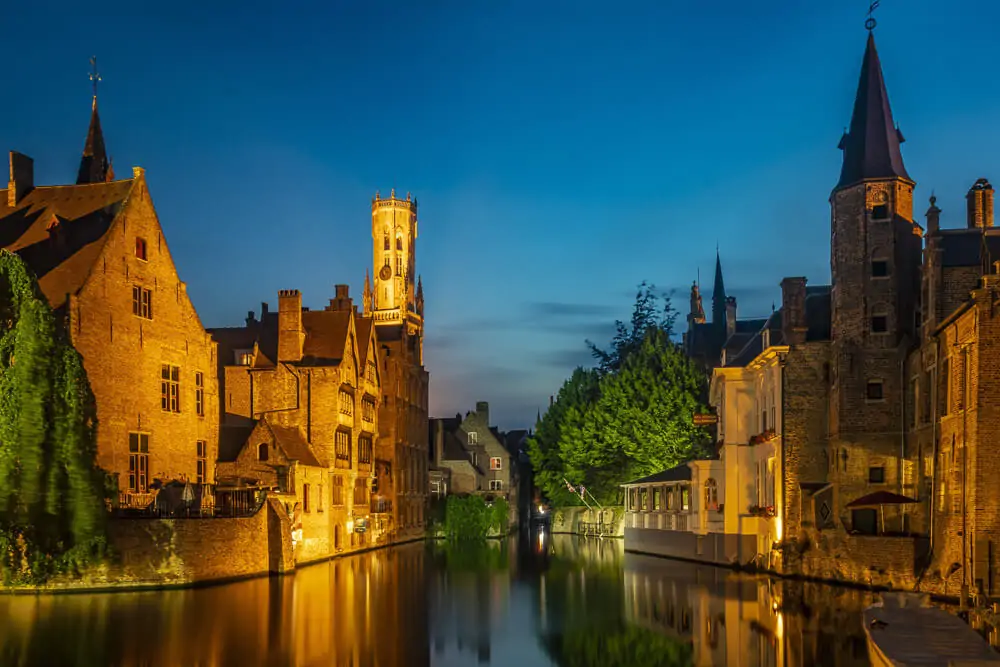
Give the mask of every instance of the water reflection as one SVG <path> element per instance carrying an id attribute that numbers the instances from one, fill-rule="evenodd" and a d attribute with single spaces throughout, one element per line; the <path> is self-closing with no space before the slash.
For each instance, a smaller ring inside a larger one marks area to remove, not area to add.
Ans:
<path id="1" fill-rule="evenodd" d="M 298 665 L 456 667 L 460 665 L 568 666 L 723 665 L 742 667 L 859 666 L 868 664 L 859 614 L 867 599 L 859 592 L 816 585 L 741 577 L 722 569 L 624 553 L 621 541 L 524 533 L 520 538 L 476 546 L 414 545 L 367 553 L 300 570 L 292 578 L 255 580 L 199 590 L 133 594 L 0 597 L 0 665 L 236 665 L 240 667 Z"/>

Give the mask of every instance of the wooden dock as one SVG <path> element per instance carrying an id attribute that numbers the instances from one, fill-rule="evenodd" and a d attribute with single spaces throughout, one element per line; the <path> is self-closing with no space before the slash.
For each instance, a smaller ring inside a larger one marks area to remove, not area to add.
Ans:
<path id="1" fill-rule="evenodd" d="M 939 608 L 930 606 L 917 595 L 887 593 L 883 595 L 881 606 L 869 607 L 864 613 L 864 628 L 868 638 L 869 654 L 873 667 L 986 667 L 990 665 L 1000 665 L 1000 655 L 963 620 Z"/>

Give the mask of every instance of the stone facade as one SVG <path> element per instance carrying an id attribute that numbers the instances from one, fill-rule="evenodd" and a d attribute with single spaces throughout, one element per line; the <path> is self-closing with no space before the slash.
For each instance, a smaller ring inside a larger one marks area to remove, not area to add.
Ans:
<path id="1" fill-rule="evenodd" d="M 337 295 L 321 312 L 303 308 L 301 294 L 296 290 L 281 290 L 277 314 L 263 307 L 260 321 L 249 316 L 245 327 L 212 330 L 219 343 L 224 440 L 234 443 L 220 456 L 220 478 L 230 488 L 269 487 L 290 505 L 298 533 L 296 559 L 303 563 L 394 539 L 390 505 L 372 498 L 373 487 L 378 495 L 375 443 L 379 432 L 379 406 L 382 386 L 373 328 L 363 323 L 351 304 L 346 286 L 337 286 Z"/>
<path id="2" fill-rule="evenodd" d="M 156 483 L 179 480 L 213 485 L 219 437 L 216 346 L 199 319 L 176 268 L 152 200 L 143 169 L 135 167 L 131 178 L 116 181 L 106 159 L 95 100 L 80 178 L 75 185 L 35 186 L 31 159 L 11 152 L 9 188 L 0 195 L 0 245 L 20 255 L 38 278 L 43 293 L 69 332 L 74 347 L 81 353 L 97 405 L 98 465 L 117 478 L 122 503 L 145 502 Z"/>

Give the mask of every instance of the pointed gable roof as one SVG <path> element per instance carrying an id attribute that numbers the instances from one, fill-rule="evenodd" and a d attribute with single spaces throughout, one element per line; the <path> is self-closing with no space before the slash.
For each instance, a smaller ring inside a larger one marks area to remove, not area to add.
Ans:
<path id="1" fill-rule="evenodd" d="M 102 183 L 109 180 L 110 164 L 107 155 L 98 112 L 96 95 L 93 100 L 90 124 L 82 156 L 76 183 L 79 185 L 83 184 Z"/>
<path id="2" fill-rule="evenodd" d="M 52 308 L 57 309 L 65 303 L 68 294 L 75 294 L 82 288 L 97 261 L 116 220 L 127 205 L 129 198 L 138 179 L 132 179 L 90 185 L 48 186 L 36 187 L 13 207 L 9 207 L 5 189 L 0 192 L 0 246 L 20 255 L 39 280 L 39 286 Z"/>
<path id="3" fill-rule="evenodd" d="M 835 189 L 840 189 L 868 179 L 895 178 L 911 180 L 904 167 L 900 146 L 904 140 L 901 132 L 895 127 L 886 88 L 873 34 L 869 32 L 849 131 L 842 138 L 839 146 L 844 152 L 840 179 Z"/>

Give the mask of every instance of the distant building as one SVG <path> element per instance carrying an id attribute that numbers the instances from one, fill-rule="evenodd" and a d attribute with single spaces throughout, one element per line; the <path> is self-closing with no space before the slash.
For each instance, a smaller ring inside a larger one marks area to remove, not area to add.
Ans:
<path id="1" fill-rule="evenodd" d="M 433 491 L 435 495 L 460 494 L 478 494 L 506 498 L 511 506 L 512 520 L 516 517 L 518 498 L 516 467 L 517 458 L 513 457 L 502 442 L 496 429 L 489 426 L 489 403 L 477 402 L 475 411 L 468 412 L 464 418 L 459 415 L 453 418 L 435 418 L 430 420 L 430 437 L 434 445 L 433 469 L 448 473 L 435 472 L 434 479 L 448 478 L 449 487 L 443 491 L 439 488 Z"/>
<path id="2" fill-rule="evenodd" d="M 155 483 L 177 480 L 200 484 L 214 484 L 218 433 L 217 347 L 205 330 L 176 270 L 141 167 L 134 167 L 130 178 L 117 180 L 107 154 L 95 94 L 87 138 L 75 185 L 36 186 L 32 159 L 11 151 L 8 188 L 0 193 L 0 246 L 18 254 L 37 277 L 42 291 L 82 358 L 97 403 L 97 464 L 117 478 L 121 505 L 143 507 L 149 504 Z"/>

